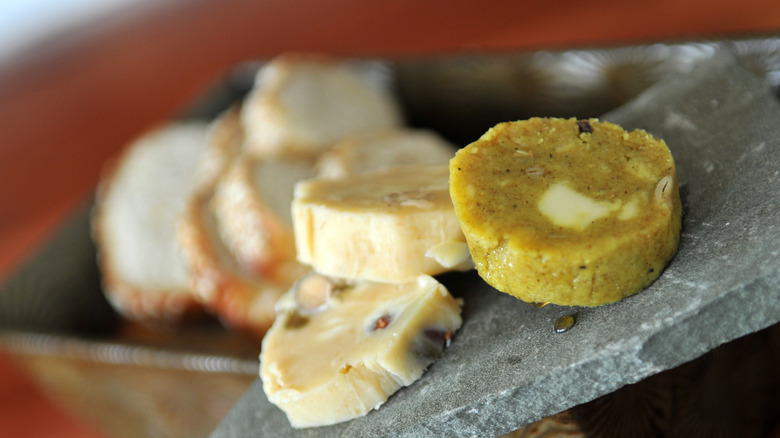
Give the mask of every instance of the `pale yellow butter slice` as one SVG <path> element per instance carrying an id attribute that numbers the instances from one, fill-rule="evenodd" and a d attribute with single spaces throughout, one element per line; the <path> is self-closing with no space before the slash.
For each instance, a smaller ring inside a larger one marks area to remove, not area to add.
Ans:
<path id="1" fill-rule="evenodd" d="M 282 298 L 277 305 L 277 319 L 263 341 L 260 373 L 267 398 L 284 411 L 293 427 L 300 428 L 333 424 L 363 415 L 382 404 L 395 391 L 414 382 L 439 355 L 461 323 L 459 300 L 454 299 L 443 286 L 430 276 L 422 275 L 410 282 L 393 284 L 362 281 L 349 285 L 341 285 L 327 277 L 311 274 Z"/>
<path id="2" fill-rule="evenodd" d="M 292 207 L 294 235 L 298 260 L 321 273 L 338 277 L 397 282 L 409 281 L 420 274 L 433 275 L 455 269 L 465 270 L 471 267 L 469 254 L 456 244 L 465 240 L 454 212 L 448 189 L 448 164 L 428 165 L 402 166 L 371 173 L 347 176 L 339 179 L 315 179 L 301 182 L 296 185 Z"/>

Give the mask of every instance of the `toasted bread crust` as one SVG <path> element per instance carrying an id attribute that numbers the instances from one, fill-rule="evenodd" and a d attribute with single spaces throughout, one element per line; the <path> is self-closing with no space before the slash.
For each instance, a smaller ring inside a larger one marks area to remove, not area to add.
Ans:
<path id="1" fill-rule="evenodd" d="M 243 272 L 223 245 L 216 232 L 207 196 L 192 197 L 178 223 L 177 236 L 186 263 L 189 269 L 192 287 L 198 300 L 204 307 L 217 316 L 229 327 L 248 332 L 257 336 L 262 336 L 272 324 L 275 317 L 274 308 L 275 300 L 297 279 L 298 273 L 293 269 L 284 271 L 287 275 L 283 280 L 280 274 L 276 281 L 269 281 Z"/>
<path id="2" fill-rule="evenodd" d="M 212 204 L 217 217 L 218 229 L 223 240 L 243 268 L 259 276 L 273 280 L 278 280 L 282 266 L 295 260 L 295 249 L 291 221 L 285 211 L 278 211 L 283 207 L 275 206 L 272 199 L 268 199 L 269 191 L 273 191 L 274 197 L 288 198 L 281 204 L 288 205 L 292 199 L 293 184 L 297 177 L 287 178 L 291 174 L 300 172 L 301 178 L 313 174 L 313 163 L 306 161 L 266 161 L 245 156 L 235 162 L 225 174 L 216 187 Z M 254 173 L 266 171 L 275 165 L 288 167 L 291 172 L 284 176 L 287 181 L 274 181 L 274 187 L 260 187 Z"/>
<path id="3" fill-rule="evenodd" d="M 240 118 L 241 105 L 237 104 L 230 107 L 211 123 L 208 135 L 207 144 L 196 170 L 196 195 L 212 192 L 217 183 L 231 163 L 241 154 L 245 140 L 244 130 Z"/>

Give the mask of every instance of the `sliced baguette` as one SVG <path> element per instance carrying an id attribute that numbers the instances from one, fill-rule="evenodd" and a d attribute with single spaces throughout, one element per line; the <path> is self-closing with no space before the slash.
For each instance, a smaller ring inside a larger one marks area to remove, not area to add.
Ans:
<path id="1" fill-rule="evenodd" d="M 259 71 L 254 89 L 245 100 L 241 116 L 247 135 L 247 152 L 256 156 L 298 156 L 309 157 L 319 154 L 345 135 L 367 130 L 397 126 L 402 123 L 399 106 L 394 97 L 389 91 L 362 73 L 360 69 L 343 62 L 322 56 L 288 55 L 272 61 Z"/>
<path id="2" fill-rule="evenodd" d="M 215 190 L 219 182 L 241 155 L 244 141 L 244 131 L 239 118 L 238 106 L 229 109 L 214 121 L 210 130 L 208 142 L 196 174 L 197 188 L 188 201 L 177 225 L 177 237 L 188 271 L 191 287 L 198 301 L 211 313 L 215 315 L 228 327 L 251 333 L 259 337 L 263 335 L 274 320 L 274 304 L 279 295 L 290 287 L 302 273 L 300 265 L 277 267 L 275 282 L 251 274 L 240 267 L 235 258 L 227 248 L 218 233 L 216 219 L 211 205 Z"/>
<path id="3" fill-rule="evenodd" d="M 290 208 L 295 182 L 314 176 L 314 163 L 309 160 L 257 159 L 243 156 L 232 164 L 217 186 L 212 202 L 220 235 L 243 269 L 258 276 L 274 281 L 280 276 L 285 277 L 285 265 L 295 262 L 295 247 L 293 239 Z"/>
<path id="4" fill-rule="evenodd" d="M 210 125 L 206 146 L 196 169 L 196 188 L 193 197 L 211 194 L 219 180 L 233 161 L 241 154 L 245 140 L 245 134 L 240 118 L 240 104 L 236 104 L 218 116 Z"/>
<path id="5" fill-rule="evenodd" d="M 285 270 L 280 268 L 277 272 L 277 281 L 268 281 L 247 273 L 239 266 L 218 235 L 215 219 L 208 196 L 198 196 L 191 201 L 180 218 L 177 233 L 178 240 L 190 272 L 193 288 L 199 301 L 212 313 L 219 317 L 226 326 L 253 334 L 259 337 L 263 336 L 275 319 L 274 305 L 276 301 L 294 282 L 303 272 L 303 268 L 296 264 Z"/>
<path id="6" fill-rule="evenodd" d="M 92 223 L 105 294 L 120 314 L 129 318 L 141 320 L 158 319 L 176 319 L 187 314 L 199 313 L 200 308 L 190 290 L 186 268 L 181 257 L 175 235 L 176 221 L 196 184 L 195 170 L 205 146 L 208 124 L 195 122 L 185 123 L 170 124 L 147 133 L 130 144 L 104 175 L 99 187 Z"/>

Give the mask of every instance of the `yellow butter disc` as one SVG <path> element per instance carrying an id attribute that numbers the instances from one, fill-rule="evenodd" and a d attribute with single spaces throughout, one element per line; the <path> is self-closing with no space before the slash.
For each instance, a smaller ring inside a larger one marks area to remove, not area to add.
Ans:
<path id="1" fill-rule="evenodd" d="M 535 118 L 523 121 L 502 123 L 492 128 L 475 142 L 460 150 L 450 162 L 450 192 L 457 215 L 479 274 L 493 287 L 528 302 L 549 302 L 557 304 L 593 306 L 614 302 L 639 291 L 656 279 L 677 250 L 681 223 L 681 206 L 674 160 L 665 142 L 641 130 L 627 132 L 617 125 L 595 119 L 585 120 L 546 118 Z"/>

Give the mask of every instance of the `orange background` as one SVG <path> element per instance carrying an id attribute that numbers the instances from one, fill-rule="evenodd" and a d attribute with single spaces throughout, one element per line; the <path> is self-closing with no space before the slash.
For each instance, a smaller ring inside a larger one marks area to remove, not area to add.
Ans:
<path id="1" fill-rule="evenodd" d="M 124 13 L 120 17 L 81 28 L 39 46 L 0 67 L 0 281 L 32 252 L 70 211 L 94 190 L 102 164 L 141 131 L 172 116 L 240 60 L 268 58 L 285 51 L 320 51 L 339 55 L 376 57 L 488 51 L 506 51 L 619 45 L 660 41 L 776 35 L 780 34 L 780 2 L 773 0 L 650 0 L 642 2 L 596 0 L 586 1 L 480 1 L 402 0 L 370 2 L 354 0 L 309 1 L 293 0 L 171 0 Z M 98 437 L 96 430 L 46 400 L 7 356 L 0 355 L 0 434 L 11 436 Z"/>

